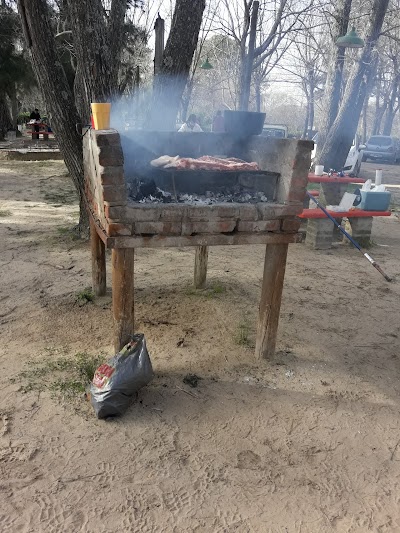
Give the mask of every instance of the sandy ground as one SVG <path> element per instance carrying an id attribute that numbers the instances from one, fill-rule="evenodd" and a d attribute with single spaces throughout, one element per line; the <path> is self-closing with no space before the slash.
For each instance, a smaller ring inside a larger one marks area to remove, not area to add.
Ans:
<path id="1" fill-rule="evenodd" d="M 400 532 L 400 430 L 399 409 L 400 376 L 399 357 L 400 333 L 400 225 L 398 216 L 374 221 L 372 254 L 395 279 L 390 285 L 352 248 L 342 244 L 327 252 L 310 251 L 303 245 L 290 246 L 276 358 L 270 362 L 255 362 L 252 350 L 263 263 L 263 246 L 213 248 L 210 255 L 209 291 L 197 293 L 190 289 L 195 255 L 191 249 L 137 251 L 136 286 L 137 329 L 145 333 L 156 376 L 122 419 L 98 422 L 83 397 L 78 397 L 79 409 L 46 389 L 26 391 L 20 372 L 37 362 L 80 352 L 112 354 L 110 296 L 79 306 L 75 295 L 90 284 L 90 258 L 88 244 L 71 240 L 64 231 L 76 221 L 77 207 L 69 202 L 72 189 L 61 162 L 0 163 L 0 342 L 0 532 L 94 532 L 219 532 Z M 399 167 L 387 166 L 384 181 L 400 185 Z M 188 371 L 203 377 L 195 390 L 181 382 Z M 364 175 L 374 174 L 374 165 L 364 164 Z"/>

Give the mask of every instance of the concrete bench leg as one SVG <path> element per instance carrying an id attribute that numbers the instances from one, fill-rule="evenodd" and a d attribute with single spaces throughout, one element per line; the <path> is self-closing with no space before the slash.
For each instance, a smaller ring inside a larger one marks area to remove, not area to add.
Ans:
<path id="1" fill-rule="evenodd" d="M 330 205 L 338 205 L 341 199 L 348 188 L 348 184 L 323 183 L 321 185 L 319 201 L 323 206 Z"/>
<path id="2" fill-rule="evenodd" d="M 332 247 L 333 233 L 334 224 L 330 219 L 326 218 L 322 219 L 309 219 L 307 225 L 306 238 L 305 243 L 309 246 L 314 249 L 328 249 Z"/>
<path id="3" fill-rule="evenodd" d="M 358 242 L 361 246 L 366 247 L 370 246 L 371 241 L 371 237 L 373 217 L 366 217 L 364 218 L 349 218 L 349 222 L 351 227 L 351 231 L 353 239 Z M 346 241 L 348 239 L 344 238 Z"/>

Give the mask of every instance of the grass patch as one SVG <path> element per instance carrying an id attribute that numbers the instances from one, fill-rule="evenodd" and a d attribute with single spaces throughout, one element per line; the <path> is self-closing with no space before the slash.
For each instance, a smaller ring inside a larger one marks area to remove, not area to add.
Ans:
<path id="1" fill-rule="evenodd" d="M 55 176 L 50 176 L 40 181 L 40 191 L 45 201 L 46 202 L 53 205 L 56 204 L 57 206 L 78 204 L 78 196 L 71 179 L 60 183 L 59 176 Z"/>
<path id="2" fill-rule="evenodd" d="M 63 205 L 71 205 L 77 203 L 77 197 L 76 192 L 72 189 L 62 189 L 64 190 L 42 192 L 45 201 L 50 204 Z"/>
<path id="3" fill-rule="evenodd" d="M 47 244 L 51 246 L 55 246 L 60 245 L 70 247 L 75 247 L 81 243 L 85 243 L 85 241 L 78 233 L 76 224 L 68 227 L 56 227 L 56 234 L 49 235 L 46 239 Z"/>
<path id="4" fill-rule="evenodd" d="M 209 290 L 210 290 L 212 294 L 216 295 L 225 293 L 226 292 L 226 288 L 220 284 L 219 283 L 215 283 Z"/>
<path id="5" fill-rule="evenodd" d="M 248 348 L 253 348 L 254 344 L 250 337 L 251 331 L 249 323 L 246 321 L 241 321 L 238 325 L 237 329 L 234 335 L 234 339 L 235 343 L 241 346 Z"/>
<path id="6" fill-rule="evenodd" d="M 76 229 L 76 226 L 72 226 L 70 227 L 58 227 L 57 229 L 57 233 L 62 237 L 66 238 L 66 240 L 73 240 L 71 241 L 79 240 L 81 239 Z"/>
<path id="7" fill-rule="evenodd" d="M 76 294 L 76 301 L 81 305 L 85 305 L 85 304 L 93 301 L 95 297 L 94 293 L 90 287 L 87 287 L 81 291 Z"/>
<path id="8" fill-rule="evenodd" d="M 212 285 L 203 289 L 197 289 L 192 286 L 187 286 L 183 293 L 188 296 L 196 296 L 206 298 L 214 298 L 226 292 L 226 287 L 221 284 L 217 282 Z"/>
<path id="9" fill-rule="evenodd" d="M 0 217 L 8 217 L 12 215 L 12 212 L 9 210 L 0 210 Z"/>
<path id="10" fill-rule="evenodd" d="M 61 396 L 67 399 L 72 399 L 81 397 L 92 380 L 96 369 L 104 362 L 105 358 L 103 355 L 92 355 L 85 352 L 78 353 L 71 357 L 63 356 L 54 359 L 50 359 L 52 352 L 44 359 L 36 363 L 31 362 L 27 363 L 27 369 L 18 374 L 12 381 L 14 382 L 18 381 L 22 383 L 22 391 L 26 393 L 30 391 L 42 391 L 49 390 L 57 397 Z"/>

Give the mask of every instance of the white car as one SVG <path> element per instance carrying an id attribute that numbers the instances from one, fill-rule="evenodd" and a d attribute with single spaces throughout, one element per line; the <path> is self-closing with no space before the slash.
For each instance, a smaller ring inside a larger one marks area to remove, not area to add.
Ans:
<path id="1" fill-rule="evenodd" d="M 344 167 L 341 169 L 337 168 L 336 171 L 342 170 L 350 175 L 357 177 L 359 175 L 363 158 L 363 150 L 360 150 L 360 140 L 357 134 L 354 139 L 346 160 Z M 313 138 L 314 144 L 314 148 L 311 155 L 311 161 L 313 167 L 316 153 L 317 148 L 318 132 Z"/>

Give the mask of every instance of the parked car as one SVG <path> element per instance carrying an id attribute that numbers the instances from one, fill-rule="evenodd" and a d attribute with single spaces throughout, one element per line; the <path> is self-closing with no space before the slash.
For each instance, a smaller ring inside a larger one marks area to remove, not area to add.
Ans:
<path id="1" fill-rule="evenodd" d="M 361 164 L 364 159 L 363 145 L 360 145 L 359 139 L 359 135 L 357 133 L 347 156 L 346 161 L 344 167 L 340 169 L 336 168 L 337 171 L 342 170 L 350 175 L 357 177 L 359 175 L 361 168 Z M 314 144 L 314 148 L 311 155 L 311 162 L 313 167 L 317 148 L 318 136 L 318 132 L 313 138 Z"/>
<path id="2" fill-rule="evenodd" d="M 394 163 L 400 161 L 400 140 L 396 137 L 380 135 L 376 135 L 371 137 L 366 144 L 362 146 L 364 154 L 363 157 L 363 161 L 367 161 L 367 159 L 376 160 L 386 160 Z"/>
<path id="3" fill-rule="evenodd" d="M 283 138 L 287 138 L 288 136 L 288 128 L 286 125 L 280 124 L 264 124 L 263 129 L 261 136 L 268 137 Z"/>

